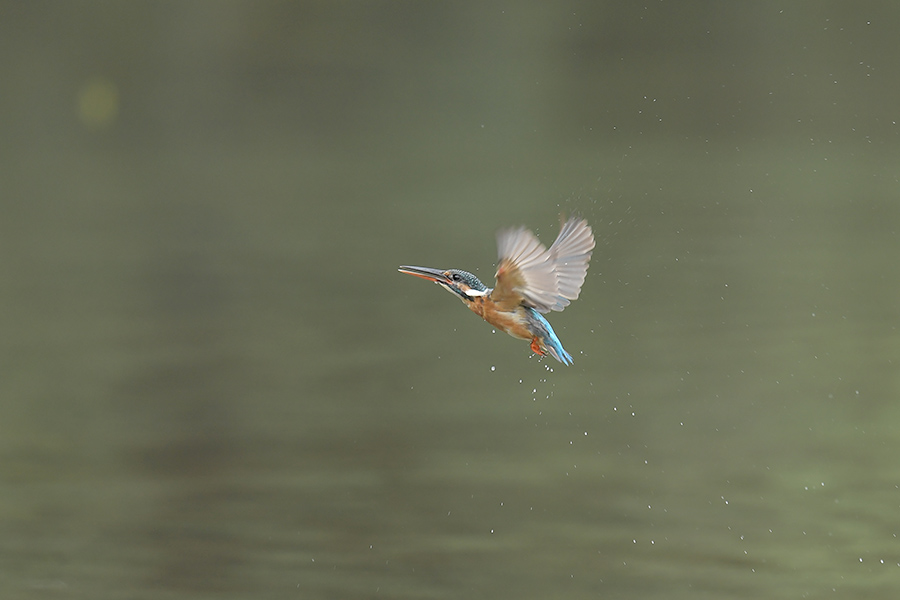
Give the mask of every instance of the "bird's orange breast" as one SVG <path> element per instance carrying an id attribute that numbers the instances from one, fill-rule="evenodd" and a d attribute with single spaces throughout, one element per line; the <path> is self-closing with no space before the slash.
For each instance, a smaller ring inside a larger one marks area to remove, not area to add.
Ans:
<path id="1" fill-rule="evenodd" d="M 473 299 L 468 305 L 471 310 L 483 318 L 486 322 L 516 338 L 523 339 L 532 339 L 533 335 L 526 326 L 526 321 L 521 307 L 517 307 L 512 311 L 501 310 L 487 295 Z"/>

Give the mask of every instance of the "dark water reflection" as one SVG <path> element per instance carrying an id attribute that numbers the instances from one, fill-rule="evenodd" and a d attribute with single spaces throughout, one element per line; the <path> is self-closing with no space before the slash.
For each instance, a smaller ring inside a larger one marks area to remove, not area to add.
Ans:
<path id="1" fill-rule="evenodd" d="M 82 5 L 46 15 L 34 4 L 5 19 L 6 66 L 3 218 L 0 222 L 3 282 L 0 586 L 4 597 L 333 598 L 895 598 L 900 580 L 897 277 L 896 77 L 897 45 L 888 9 L 874 5 L 865 17 L 825 3 L 818 14 L 787 14 L 772 6 L 730 14 L 673 15 L 665 8 L 508 8 L 372 5 L 234 5 L 217 10 L 201 5 Z M 551 320 L 576 363 L 568 368 L 529 357 L 527 344 L 496 333 L 436 287 L 395 273 L 400 263 L 465 268 L 490 281 L 496 228 L 521 222 L 552 240 L 559 211 L 582 213 L 594 226 L 599 242 L 581 299 Z M 78 93 L 100 77 L 118 93 L 116 114 L 84 112 Z"/>

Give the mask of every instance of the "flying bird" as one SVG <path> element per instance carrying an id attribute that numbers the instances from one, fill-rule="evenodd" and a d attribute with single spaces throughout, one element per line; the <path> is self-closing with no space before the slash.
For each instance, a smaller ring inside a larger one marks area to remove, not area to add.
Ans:
<path id="1" fill-rule="evenodd" d="M 542 356 L 548 354 L 563 364 L 572 365 L 572 356 L 565 350 L 550 324 L 542 315 L 553 311 L 561 311 L 579 296 L 595 244 L 592 230 L 585 220 L 573 217 L 563 222 L 560 233 L 548 250 L 532 232 L 522 227 L 505 229 L 497 232 L 498 258 L 495 288 L 488 288 L 472 273 L 458 269 L 446 270 L 413 266 L 400 266 L 398 271 L 434 282 L 455 295 L 474 312 L 495 327 L 518 339 L 531 340 L 531 351 Z"/>

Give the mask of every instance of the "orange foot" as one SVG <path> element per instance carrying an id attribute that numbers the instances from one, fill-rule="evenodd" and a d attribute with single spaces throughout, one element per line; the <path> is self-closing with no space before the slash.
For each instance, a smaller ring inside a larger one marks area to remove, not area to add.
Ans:
<path id="1" fill-rule="evenodd" d="M 540 356 L 543 356 L 547 353 L 543 350 L 537 337 L 533 337 L 531 344 L 531 348 L 533 352 Z"/>

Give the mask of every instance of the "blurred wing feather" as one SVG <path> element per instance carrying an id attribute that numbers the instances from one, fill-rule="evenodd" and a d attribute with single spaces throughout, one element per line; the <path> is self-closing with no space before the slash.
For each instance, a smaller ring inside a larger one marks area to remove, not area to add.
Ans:
<path id="1" fill-rule="evenodd" d="M 491 298 L 499 304 L 501 309 L 510 310 L 522 303 L 532 306 L 542 312 L 548 312 L 541 309 L 556 303 L 557 276 L 554 271 L 549 252 L 533 233 L 522 227 L 500 231 L 497 236 L 499 257 L 497 275 L 497 284 Z"/>
<path id="2" fill-rule="evenodd" d="M 572 218 L 563 224 L 560 234 L 548 251 L 533 233 L 522 227 L 499 231 L 497 236 L 499 261 L 496 277 L 498 283 L 490 296 L 502 310 L 511 310 L 520 304 L 528 305 L 541 313 L 562 310 L 579 295 L 595 243 L 591 229 L 584 220 Z"/>

